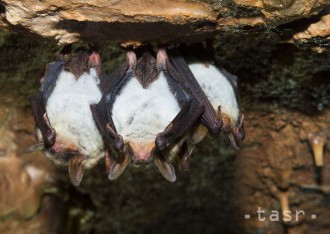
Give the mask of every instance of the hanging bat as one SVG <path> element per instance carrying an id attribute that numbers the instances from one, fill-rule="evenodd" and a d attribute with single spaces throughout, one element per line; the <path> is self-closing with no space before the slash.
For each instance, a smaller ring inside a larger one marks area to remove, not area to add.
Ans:
<path id="1" fill-rule="evenodd" d="M 106 148 L 106 165 L 109 179 L 113 180 L 119 177 L 130 162 L 134 164 L 145 164 L 153 161 L 160 171 L 164 178 L 172 182 L 176 181 L 176 175 L 171 160 L 178 151 L 177 146 L 180 139 L 196 122 L 204 110 L 204 106 L 195 100 L 186 89 L 182 78 L 168 61 L 166 50 L 162 48 L 158 49 L 156 59 L 150 48 L 142 48 L 135 51 L 126 51 L 126 62 L 111 75 L 109 79 L 102 86 L 104 94 L 99 104 L 91 106 L 94 117 L 105 140 Z"/>
<path id="2" fill-rule="evenodd" d="M 68 165 L 70 179 L 75 186 L 78 186 L 83 178 L 84 168 L 90 168 L 94 166 L 100 158 L 104 157 L 104 147 L 101 134 L 99 132 L 90 109 L 90 105 L 98 103 L 102 96 L 99 84 L 103 77 L 100 55 L 96 52 L 89 53 L 82 50 L 71 53 L 71 49 L 65 48 L 58 57 L 56 61 L 47 65 L 45 74 L 41 81 L 41 88 L 31 99 L 32 106 L 37 128 L 37 139 L 40 141 L 26 151 L 30 152 L 43 149 L 48 157 L 59 164 Z"/>
<path id="3" fill-rule="evenodd" d="M 196 144 L 200 142 L 207 134 L 208 130 L 212 132 L 216 132 L 220 129 L 216 126 L 221 126 L 221 132 L 226 133 L 235 149 L 239 149 L 238 145 L 244 138 L 244 115 L 240 114 L 238 103 L 237 78 L 229 73 L 225 70 L 213 65 L 214 61 L 213 55 L 206 50 L 202 44 L 198 44 L 189 47 L 183 46 L 179 50 L 175 49 L 169 51 L 169 58 L 174 67 L 181 75 L 186 82 L 187 88 L 197 100 L 205 105 L 205 110 L 201 117 L 200 124 L 196 125 L 189 133 L 184 142 L 185 145 L 180 156 L 181 160 L 180 164 L 183 169 L 186 169 L 188 160 Z M 181 54 L 191 59 L 188 63 Z"/>

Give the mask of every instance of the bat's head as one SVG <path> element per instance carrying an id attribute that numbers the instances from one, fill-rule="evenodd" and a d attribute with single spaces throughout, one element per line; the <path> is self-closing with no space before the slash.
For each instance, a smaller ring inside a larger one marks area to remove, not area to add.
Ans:
<path id="1" fill-rule="evenodd" d="M 94 150 L 92 154 L 87 154 L 84 146 L 80 144 L 77 140 L 79 138 L 71 136 L 64 136 L 55 132 L 56 136 L 56 140 L 53 145 L 49 146 L 49 147 L 44 145 L 41 132 L 39 129 L 36 129 L 36 136 L 38 143 L 30 148 L 29 152 L 33 151 L 40 150 L 44 151 L 46 156 L 56 164 L 63 166 L 68 166 L 69 174 L 71 181 L 73 185 L 78 186 L 82 180 L 85 168 L 89 168 L 94 166 L 103 155 L 103 146 L 96 150 Z"/>
<path id="2" fill-rule="evenodd" d="M 81 155 L 79 147 L 76 143 L 69 138 L 64 138 L 57 134 L 57 138 L 55 142 L 50 148 L 46 149 L 49 158 L 50 158 L 57 163 L 63 165 L 67 165 L 70 159 L 76 156 L 77 155 Z"/>
<path id="3" fill-rule="evenodd" d="M 243 113 L 240 117 L 234 118 L 229 115 L 225 113 L 221 113 L 219 110 L 218 114 L 218 118 L 221 118 L 223 123 L 222 132 L 228 135 L 228 137 L 234 149 L 238 150 L 239 148 L 239 143 L 244 140 L 245 136 L 244 125 L 244 117 Z"/>
<path id="4" fill-rule="evenodd" d="M 155 148 L 155 140 L 148 140 L 144 141 L 132 141 L 128 143 L 128 147 L 127 147 L 133 163 L 136 164 L 147 164 L 152 162 L 154 158 Z"/>
<path id="5" fill-rule="evenodd" d="M 182 155 L 186 153 L 182 151 L 182 144 L 185 139 L 184 139 L 179 143 L 177 143 L 166 149 L 161 152 L 156 150 L 155 141 L 143 142 L 130 142 L 124 145 L 123 151 L 119 152 L 110 147 L 111 149 L 106 151 L 106 168 L 109 180 L 114 180 L 118 178 L 124 171 L 129 164 L 136 166 L 147 166 L 154 163 L 161 173 L 166 180 L 173 182 L 176 180 L 176 176 L 174 168 L 172 164 L 173 160 L 181 160 L 186 165 L 185 159 L 182 159 Z"/>

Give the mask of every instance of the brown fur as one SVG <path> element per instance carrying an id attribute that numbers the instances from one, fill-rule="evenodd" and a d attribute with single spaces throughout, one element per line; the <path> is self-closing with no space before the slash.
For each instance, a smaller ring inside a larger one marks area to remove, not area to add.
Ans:
<path id="1" fill-rule="evenodd" d="M 144 89 L 158 77 L 157 65 L 156 60 L 149 52 L 145 52 L 141 58 L 139 58 L 136 65 L 135 74 L 137 78 L 143 87 Z"/>
<path id="2" fill-rule="evenodd" d="M 69 71 L 74 74 L 76 79 L 77 79 L 85 72 L 89 70 L 88 68 L 89 56 L 86 52 L 83 52 L 82 51 L 69 55 L 68 61 L 65 63 L 64 68 L 65 70 Z"/>

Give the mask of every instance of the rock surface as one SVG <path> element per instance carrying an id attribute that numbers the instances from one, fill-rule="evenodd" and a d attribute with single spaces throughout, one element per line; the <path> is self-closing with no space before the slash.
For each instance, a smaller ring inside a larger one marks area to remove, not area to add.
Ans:
<path id="1" fill-rule="evenodd" d="M 317 37 L 324 39 L 322 43 L 324 48 L 324 40 L 329 42 L 329 17 L 320 18 L 321 16 L 329 14 L 329 2 L 325 0 L 244 0 L 222 1 L 164 0 L 129 0 L 123 1 L 93 0 L 81 1 L 77 0 L 65 1 L 44 0 L 46 1 L 30 0 L 23 1 L 15 0 L 1 0 L 0 5 L 0 27 L 8 30 L 29 33 L 43 37 L 52 38 L 62 44 L 72 43 L 77 41 L 100 42 L 112 40 L 117 41 L 125 45 L 137 45 L 148 41 L 165 42 L 195 40 L 200 40 L 222 31 L 250 31 L 256 29 L 265 32 L 294 21 L 306 18 L 298 27 L 290 24 L 289 29 L 301 31 L 304 35 L 305 28 L 309 26 L 309 39 Z M 296 33 L 293 42 L 305 41 L 306 37 Z M 310 16 L 317 17 L 317 19 L 309 20 Z"/>
<path id="2" fill-rule="evenodd" d="M 54 209 L 50 213 L 48 209 L 57 201 L 50 196 L 45 195 L 45 191 L 55 186 L 55 174 L 52 165 L 40 154 L 33 154 L 25 156 L 22 154 L 23 146 L 31 136 L 28 132 L 28 127 L 30 127 L 32 118 L 9 108 L 2 108 L 0 111 L 0 180 L 0 233 L 7 233 L 50 233 L 60 229 L 50 224 L 50 220 L 55 218 L 60 222 L 58 209 Z M 25 134 L 19 134 L 20 131 L 26 131 Z"/>

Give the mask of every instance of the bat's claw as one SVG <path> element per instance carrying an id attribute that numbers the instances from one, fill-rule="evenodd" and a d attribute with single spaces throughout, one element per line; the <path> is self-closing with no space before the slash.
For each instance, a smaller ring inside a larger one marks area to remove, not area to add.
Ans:
<path id="1" fill-rule="evenodd" d="M 135 52 L 132 50 L 128 50 L 126 53 L 126 57 L 127 69 L 129 70 L 133 70 L 134 72 L 137 62 L 137 58 Z"/>
<path id="2" fill-rule="evenodd" d="M 101 66 L 102 66 L 101 63 L 101 59 L 99 53 L 95 52 L 94 52 L 89 56 L 88 63 L 88 68 L 95 68 L 98 76 L 100 76 L 102 71 Z"/>
<path id="3" fill-rule="evenodd" d="M 159 47 L 157 53 L 157 68 L 158 72 L 162 71 L 167 69 L 167 65 L 166 65 L 168 61 L 168 56 L 165 48 L 161 47 Z"/>

